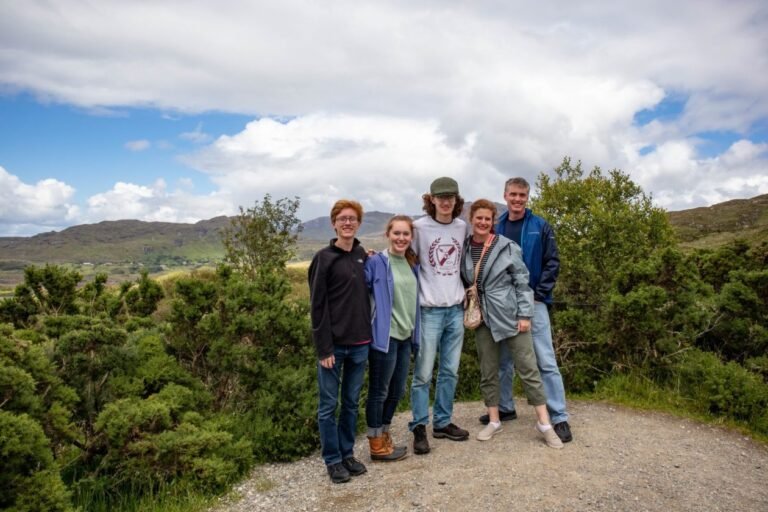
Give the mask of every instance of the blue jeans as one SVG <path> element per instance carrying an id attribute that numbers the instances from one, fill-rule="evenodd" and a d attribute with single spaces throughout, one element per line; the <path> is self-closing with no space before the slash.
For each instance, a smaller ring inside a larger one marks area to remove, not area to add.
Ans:
<path id="1" fill-rule="evenodd" d="M 372 348 L 369 352 L 369 382 L 368 397 L 366 407 L 366 418 L 368 429 L 368 437 L 380 437 L 383 433 L 383 425 L 390 425 L 396 409 L 399 402 L 405 394 L 406 383 L 409 371 L 410 363 L 411 343 L 410 339 L 401 341 L 390 337 L 389 350 L 386 354 Z"/>
<path id="2" fill-rule="evenodd" d="M 413 430 L 417 425 L 427 425 L 429 421 L 429 394 L 435 359 L 439 351 L 439 364 L 433 409 L 433 428 L 443 428 L 451 422 L 453 404 L 458 377 L 458 371 L 464 335 L 463 316 L 463 306 L 458 304 L 450 307 L 420 307 L 421 338 L 420 347 L 416 357 L 414 374 L 411 391 L 411 399 L 413 419 L 409 424 L 409 429 Z"/>
<path id="3" fill-rule="evenodd" d="M 353 455 L 360 395 L 369 349 L 369 344 L 348 346 L 334 345 L 335 365 L 330 369 L 323 368 L 318 361 L 318 387 L 319 391 L 318 420 L 323 459 L 326 465 L 340 463 L 343 459 Z M 337 423 L 336 412 L 339 395 L 339 387 L 341 391 L 341 405 Z"/>
<path id="4" fill-rule="evenodd" d="M 557 364 L 553 343 L 549 313 L 545 303 L 535 302 L 532 323 L 533 346 L 547 399 L 547 408 L 553 425 L 568 420 L 564 387 L 562 377 Z M 501 386 L 500 410 L 507 412 L 515 410 L 515 405 L 512 390 L 512 385 L 515 373 L 512 359 L 505 345 L 503 345 L 499 373 L 499 378 Z"/>

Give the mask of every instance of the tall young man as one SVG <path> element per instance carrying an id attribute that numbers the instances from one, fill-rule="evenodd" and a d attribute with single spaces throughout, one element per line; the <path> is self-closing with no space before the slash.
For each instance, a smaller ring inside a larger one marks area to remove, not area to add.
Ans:
<path id="1" fill-rule="evenodd" d="M 408 426 L 414 435 L 413 449 L 415 454 L 427 454 L 430 450 L 425 429 L 429 422 L 429 399 L 433 368 L 438 351 L 440 355 L 433 409 L 433 437 L 462 441 L 468 438 L 469 433 L 451 422 L 454 397 L 458 378 L 458 370 L 464 335 L 463 318 L 463 303 L 464 290 L 460 276 L 460 265 L 463 245 L 467 234 L 467 224 L 459 218 L 465 201 L 460 197 L 457 182 L 446 176 L 432 182 L 429 194 L 423 194 L 424 210 L 428 215 L 414 221 L 414 239 L 412 245 L 419 258 L 421 345 L 416 356 L 411 392 L 411 399 L 413 419 Z"/>
<path id="2" fill-rule="evenodd" d="M 555 432 L 564 443 L 573 440 L 568 418 L 563 380 L 557 364 L 548 309 L 553 299 L 553 291 L 559 272 L 559 255 L 552 228 L 544 219 L 536 215 L 527 207 L 530 185 L 524 178 L 516 177 L 508 180 L 505 184 L 504 198 L 508 209 L 502 214 L 496 227 L 496 232 L 513 240 L 521 247 L 524 261 L 530 272 L 529 284 L 534 293 L 534 316 L 532 320 L 533 343 L 539 369 L 547 398 L 547 406 Z M 499 409 L 501 421 L 516 419 L 515 405 L 512 393 L 514 374 L 513 361 L 503 345 L 499 375 L 501 387 Z M 488 416 L 484 415 L 479 418 L 482 423 L 488 423 Z"/>
<path id="3" fill-rule="evenodd" d="M 318 358 L 318 386 L 319 390 L 318 421 L 323 458 L 332 483 L 342 483 L 366 472 L 365 466 L 353 456 L 356 431 L 359 399 L 372 335 L 369 296 L 364 274 L 364 263 L 368 255 L 355 237 L 363 217 L 363 208 L 357 201 L 339 200 L 332 206 L 330 218 L 337 237 L 331 240 L 329 245 L 316 253 L 309 267 L 309 278 L 312 332 Z M 341 406 L 337 422 L 336 415 L 339 390 L 341 388 Z"/>

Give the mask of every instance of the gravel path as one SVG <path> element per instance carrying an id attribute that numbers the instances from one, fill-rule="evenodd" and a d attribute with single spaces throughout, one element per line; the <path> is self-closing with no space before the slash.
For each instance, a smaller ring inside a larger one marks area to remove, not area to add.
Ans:
<path id="1" fill-rule="evenodd" d="M 658 413 L 643 412 L 594 402 L 569 401 L 574 439 L 561 450 L 548 449 L 533 428 L 535 417 L 532 409 L 519 400 L 519 420 L 504 423 L 504 431 L 485 443 L 474 440 L 481 427 L 476 417 L 485 410 L 480 402 L 455 404 L 454 422 L 470 431 L 470 440 L 461 442 L 432 438 L 428 427 L 431 454 L 420 456 L 412 455 L 396 463 L 370 463 L 366 437 L 359 435 L 355 455 L 368 466 L 368 473 L 345 484 L 331 484 L 318 453 L 294 463 L 266 465 L 256 468 L 249 479 L 236 486 L 234 493 L 213 510 L 217 512 L 272 511 L 458 511 L 465 512 L 502 510 L 561 511 L 743 511 L 768 512 L 768 448 L 734 432 Z M 412 436 L 407 431 L 408 412 L 396 416 L 392 433 L 397 444 L 407 441 L 410 453 Z"/>

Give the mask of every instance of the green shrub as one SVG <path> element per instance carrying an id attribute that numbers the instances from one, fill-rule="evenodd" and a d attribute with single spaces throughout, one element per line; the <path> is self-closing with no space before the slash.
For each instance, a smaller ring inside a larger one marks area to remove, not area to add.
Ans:
<path id="1" fill-rule="evenodd" d="M 317 392 L 316 371 L 313 365 L 309 364 L 301 368 L 277 367 L 266 371 L 264 386 L 254 392 L 238 423 L 238 431 L 251 440 L 255 460 L 259 462 L 278 461 L 290 461 L 309 454 L 319 446 L 319 437 L 316 418 L 317 410 Z M 360 406 L 364 406 L 365 398 L 361 396 Z M 358 418 L 365 418 L 362 414 Z"/>
<path id="2" fill-rule="evenodd" d="M 682 395 L 693 399 L 705 412 L 742 421 L 758 432 L 768 435 L 768 386 L 763 379 L 734 362 L 724 363 L 714 354 L 694 349 L 685 353 L 674 367 L 674 371 L 670 377 Z"/>
<path id="3" fill-rule="evenodd" d="M 252 278 L 246 278 L 226 267 L 219 267 L 214 279 L 183 278 L 176 281 L 167 335 L 168 345 L 179 362 L 204 384 L 213 397 L 213 409 L 228 414 L 236 414 L 235 431 L 249 440 L 256 460 L 290 460 L 309 453 L 319 445 L 316 424 L 316 361 L 310 338 L 307 303 L 286 300 L 291 290 L 286 276 L 279 272 L 260 271 Z"/>
<path id="4" fill-rule="evenodd" d="M 178 480 L 190 481 L 198 488 L 220 492 L 250 465 L 250 444 L 242 439 L 238 441 L 216 421 L 205 420 L 203 415 L 192 410 L 197 405 L 192 391 L 171 383 L 159 393 L 143 400 L 134 398 L 119 400 L 107 405 L 99 416 L 96 425 L 96 433 L 104 435 L 108 449 L 100 463 L 100 470 L 108 472 L 115 491 L 124 488 L 149 492 L 158 486 Z"/>
<path id="5" fill-rule="evenodd" d="M 750 247 L 746 242 L 737 240 L 716 250 L 699 250 L 690 257 L 690 262 L 698 268 L 704 280 L 713 286 L 718 293 L 716 300 L 716 319 L 711 329 L 702 333 L 696 344 L 706 350 L 716 352 L 726 359 L 742 362 L 751 357 L 759 357 L 768 352 L 768 282 L 768 270 L 766 266 L 768 246 Z"/>
<path id="6" fill-rule="evenodd" d="M 47 340 L 30 331 L 13 331 L 7 327 L 0 328 L 0 394 L 3 398 L 2 409 L 19 414 L 27 414 L 39 422 L 55 446 L 76 437 L 76 429 L 73 423 L 72 412 L 78 400 L 76 393 L 72 388 L 64 384 L 48 353 Z"/>
<path id="7" fill-rule="evenodd" d="M 0 409 L 0 476 L 0 509 L 17 512 L 58 511 L 70 511 L 69 495 L 60 477 L 52 455 L 49 443 L 40 424 L 26 414 L 18 415 Z"/>

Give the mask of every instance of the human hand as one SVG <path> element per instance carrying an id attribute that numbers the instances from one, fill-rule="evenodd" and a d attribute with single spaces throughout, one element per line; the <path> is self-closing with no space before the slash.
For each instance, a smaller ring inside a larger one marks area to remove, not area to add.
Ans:
<path id="1" fill-rule="evenodd" d="M 522 332 L 526 332 L 530 331 L 531 327 L 531 323 L 530 319 L 526 318 L 520 318 L 519 320 L 518 318 L 518 323 L 519 331 Z"/>
<path id="2" fill-rule="evenodd" d="M 336 356 L 332 355 L 326 358 L 322 359 L 319 360 L 320 365 L 324 368 L 328 369 L 332 369 L 334 367 L 335 363 L 335 357 Z"/>

